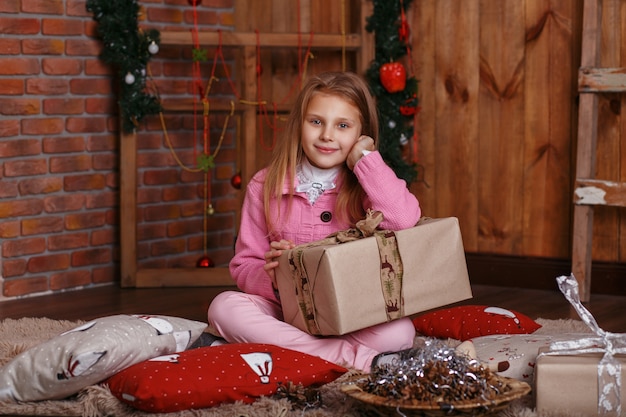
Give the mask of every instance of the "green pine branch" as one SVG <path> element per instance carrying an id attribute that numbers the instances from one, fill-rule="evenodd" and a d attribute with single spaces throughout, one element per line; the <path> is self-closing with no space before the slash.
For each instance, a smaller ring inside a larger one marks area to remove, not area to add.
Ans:
<path id="1" fill-rule="evenodd" d="M 116 73 L 116 77 L 119 84 L 118 103 L 124 131 L 132 132 L 140 121 L 147 115 L 156 114 L 161 111 L 160 102 L 156 96 L 146 92 L 146 68 L 151 55 L 148 48 L 153 43 L 159 46 L 160 34 L 155 28 L 145 31 L 139 30 L 138 23 L 138 16 L 141 9 L 136 0 L 86 0 L 86 10 L 93 14 L 93 18 L 98 24 L 98 33 L 104 45 L 100 57 L 105 63 L 112 65 Z M 129 73 L 134 82 L 129 83 L 125 81 Z"/>
<path id="2" fill-rule="evenodd" d="M 373 14 L 367 18 L 366 31 L 374 32 L 375 42 L 375 58 L 366 72 L 366 77 L 373 94 L 377 100 L 380 120 L 379 147 L 382 156 L 399 178 L 403 179 L 408 183 L 415 181 L 418 175 L 416 165 L 404 159 L 402 153 L 403 141 L 413 138 L 413 116 L 404 116 L 400 110 L 401 106 L 418 108 L 417 95 L 418 83 L 414 76 L 409 75 L 405 89 L 395 93 L 390 93 L 381 85 L 379 74 L 380 68 L 383 64 L 400 60 L 407 55 L 407 46 L 400 38 L 399 32 L 401 19 L 401 0 L 373 0 L 374 6 Z M 407 10 L 413 0 L 403 0 L 404 5 Z"/>

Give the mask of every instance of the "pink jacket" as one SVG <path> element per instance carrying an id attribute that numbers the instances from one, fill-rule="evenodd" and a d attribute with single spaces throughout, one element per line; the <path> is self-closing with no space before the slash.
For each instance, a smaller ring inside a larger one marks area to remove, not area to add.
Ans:
<path id="1" fill-rule="evenodd" d="M 266 169 L 257 172 L 248 185 L 242 208 L 240 228 L 235 249 L 235 255 L 230 263 L 230 272 L 238 287 L 246 293 L 256 294 L 275 300 L 270 278 L 263 269 L 265 262 L 264 253 L 270 249 L 270 240 L 277 240 L 276 236 L 270 239 L 263 208 L 263 185 Z M 405 229 L 416 225 L 421 215 L 421 210 L 417 198 L 407 189 L 405 181 L 398 178 L 393 171 L 383 160 L 380 154 L 377 150 L 361 158 L 355 166 L 354 172 L 367 195 L 363 208 L 381 211 L 384 215 L 384 220 L 380 225 L 380 229 L 397 230 Z M 312 207 L 304 193 L 295 193 L 291 208 L 287 216 L 288 189 L 286 184 L 280 212 L 283 220 L 280 226 L 282 235 L 277 238 L 293 241 L 296 245 L 322 239 L 330 234 L 340 230 L 348 229 L 350 225 L 339 221 L 332 215 L 337 195 L 337 188 L 324 192 Z"/>

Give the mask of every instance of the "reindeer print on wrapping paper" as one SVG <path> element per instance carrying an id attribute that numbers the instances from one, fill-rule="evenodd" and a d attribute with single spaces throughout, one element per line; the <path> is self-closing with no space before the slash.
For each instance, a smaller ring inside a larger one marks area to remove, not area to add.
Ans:
<path id="1" fill-rule="evenodd" d="M 380 259 L 380 279 L 385 303 L 385 307 L 388 320 L 397 319 L 403 315 L 402 283 L 403 271 L 403 267 L 401 257 L 399 252 L 395 232 L 387 230 L 375 233 Z"/>
<path id="2" fill-rule="evenodd" d="M 397 312 L 401 309 L 399 308 L 398 304 L 398 300 L 396 299 L 393 301 L 391 301 L 391 300 L 386 303 L 386 309 L 388 313 Z"/>
<path id="3" fill-rule="evenodd" d="M 387 313 L 396 313 L 400 311 L 399 301 L 398 297 L 392 298 L 395 292 L 395 286 L 396 282 L 395 280 L 396 276 L 392 265 L 389 263 L 389 268 L 390 270 L 387 274 L 388 279 L 383 280 L 383 290 L 387 295 L 385 303 Z M 381 275 L 383 268 L 384 263 L 381 266 Z M 393 278 L 391 275 L 393 272 Z"/>
<path id="4" fill-rule="evenodd" d="M 387 256 L 385 254 L 385 261 L 381 263 L 381 272 L 387 269 L 387 276 L 390 280 L 395 279 L 396 274 L 392 264 L 388 262 Z M 392 276 L 393 273 L 393 278 Z"/>

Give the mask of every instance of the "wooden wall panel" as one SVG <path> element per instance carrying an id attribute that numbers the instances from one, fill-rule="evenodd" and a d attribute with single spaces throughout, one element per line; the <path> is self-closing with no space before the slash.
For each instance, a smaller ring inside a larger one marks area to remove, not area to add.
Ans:
<path id="1" fill-rule="evenodd" d="M 313 30 L 318 33 L 341 33 L 342 28 L 346 25 L 342 23 L 342 18 L 345 14 L 346 10 L 349 6 L 348 2 L 344 0 L 315 0 L 311 2 L 311 21 Z"/>
<path id="2" fill-rule="evenodd" d="M 519 253 L 522 248 L 522 223 L 518 220 L 522 218 L 523 206 L 518 200 L 523 193 L 523 161 L 518 155 L 523 155 L 524 143 L 524 119 L 518 116 L 524 112 L 524 78 L 525 34 L 524 20 L 519 18 L 525 15 L 524 5 L 521 1 L 508 3 L 498 0 L 480 0 L 480 93 L 478 103 L 478 119 L 479 123 L 478 146 L 478 252 L 497 253 Z"/>
<path id="3" fill-rule="evenodd" d="M 437 0 L 420 0 L 412 4 L 411 37 L 414 47 L 413 60 L 416 74 L 418 78 L 418 96 L 420 111 L 417 118 L 418 144 L 417 160 L 418 164 L 418 181 L 411 185 L 411 190 L 419 199 L 424 216 L 436 217 L 437 212 L 436 202 L 438 198 L 438 193 L 435 186 L 436 170 L 436 100 L 434 92 L 436 83 L 436 64 L 435 59 L 436 39 L 436 21 L 435 17 Z"/>
<path id="4" fill-rule="evenodd" d="M 437 28 L 435 56 L 436 74 L 435 90 L 430 93 L 435 95 L 435 120 L 436 138 L 435 155 L 436 171 L 433 185 L 436 189 L 435 215 L 439 217 L 450 216 L 458 216 L 466 250 L 477 252 L 478 194 L 479 163 L 478 146 L 478 112 L 479 66 L 479 13 L 480 9 L 478 0 L 468 0 L 461 2 L 454 0 L 440 0 L 435 3 L 435 24 Z"/>
<path id="5" fill-rule="evenodd" d="M 274 49 L 264 54 L 265 59 L 263 63 L 264 69 L 263 73 L 265 81 L 271 78 L 271 92 L 268 91 L 266 97 L 272 101 L 279 103 L 287 99 L 294 83 L 297 83 L 298 78 L 299 60 L 299 55 L 304 53 L 296 49 Z M 272 3 L 272 24 L 271 31 L 276 33 L 289 32 L 294 33 L 303 31 L 303 25 L 309 27 L 310 23 L 303 18 L 302 12 L 298 7 L 300 4 L 302 10 L 309 10 L 310 5 L 306 2 L 297 2 L 286 0 L 274 0 Z M 304 36 L 303 41 L 308 40 L 308 37 Z"/>
<path id="6" fill-rule="evenodd" d="M 261 48 L 260 77 L 258 95 L 249 100 L 266 102 L 267 106 L 260 110 L 261 116 L 258 131 L 259 140 L 256 149 L 256 165 L 258 169 L 266 165 L 270 157 L 273 142 L 278 132 L 284 125 L 285 113 L 294 101 L 301 82 L 300 73 L 305 76 L 323 71 L 348 69 L 356 70 L 356 54 L 348 51 L 345 55 L 339 50 L 313 50 L 307 59 L 307 52 L 310 41 L 318 34 L 326 33 L 335 34 L 359 32 L 360 28 L 356 21 L 359 14 L 360 0 L 298 0 L 236 0 L 236 30 L 248 32 L 301 33 L 301 42 L 297 48 Z M 276 104 L 277 111 L 273 110 Z"/>
<path id="7" fill-rule="evenodd" d="M 416 1 L 412 23 L 415 36 L 413 54 L 418 81 L 421 111 L 418 118 L 419 156 L 424 182 L 413 184 L 412 189 L 420 199 L 426 215 L 438 217 L 452 215 L 460 218 L 466 251 L 504 255 L 549 257 L 563 259 L 569 257 L 572 199 L 573 146 L 575 137 L 577 92 L 576 88 L 580 41 L 581 0 L 543 0 L 507 1 L 489 0 L 454 2 L 455 1 Z"/>
<path id="8" fill-rule="evenodd" d="M 421 0 L 411 3 L 410 18 L 414 66 L 419 83 L 418 149 L 419 181 L 411 185 L 411 190 L 419 197 L 425 215 L 433 217 L 454 216 L 459 218 L 467 251 L 487 254 L 568 259 L 571 251 L 572 187 L 575 165 L 576 137 L 578 107 L 577 74 L 580 60 L 582 0 Z M 598 158 L 598 175 L 626 181 L 626 152 L 621 140 L 626 134 L 626 123 L 621 116 L 624 97 L 609 94 L 602 96 Z M 626 225 L 624 209 L 602 208 L 597 210 L 594 228 L 594 259 L 612 262 L 626 260 Z M 293 12 L 293 3 L 286 0 L 236 0 L 237 10 L 243 5 L 250 10 L 246 14 L 236 13 L 240 30 L 294 31 L 298 20 L 284 17 Z M 355 1 L 299 0 L 308 7 L 300 13 L 301 30 L 321 33 L 341 31 L 341 6 L 346 5 L 345 18 L 352 27 L 356 20 Z M 626 0 L 604 0 L 605 18 L 614 20 L 603 33 L 602 51 L 604 65 L 619 66 L 626 64 L 626 47 L 623 33 L 626 27 Z M 281 97 L 298 70 L 292 51 L 280 57 L 263 57 L 263 92 L 276 101 Z M 341 55 L 337 51 L 317 54 L 307 63 L 310 73 L 341 68 Z M 351 57 L 347 69 L 354 67 Z"/>
<path id="9" fill-rule="evenodd" d="M 522 252 L 515 254 L 522 255 L 565 258 L 569 256 L 572 201 L 571 193 L 572 157 L 571 147 L 576 134 L 571 120 L 574 114 L 572 106 L 577 94 L 575 84 L 578 65 L 573 59 L 572 51 L 575 46 L 572 41 L 573 14 L 575 10 L 573 1 L 526 1 L 526 37 L 527 41 L 525 77 L 525 107 L 524 192 L 522 202 L 524 209 L 523 223 L 524 239 Z"/>
<path id="10" fill-rule="evenodd" d="M 310 2 L 311 9 L 310 15 L 311 21 L 309 29 L 315 33 L 335 33 L 339 34 L 343 33 L 358 32 L 359 28 L 354 26 L 354 16 L 358 10 L 358 2 L 347 0 L 314 0 Z M 355 69 L 355 57 L 348 54 L 344 54 L 340 51 L 317 51 L 309 62 L 309 73 L 319 73 L 325 71 L 339 71 L 345 69 Z"/>

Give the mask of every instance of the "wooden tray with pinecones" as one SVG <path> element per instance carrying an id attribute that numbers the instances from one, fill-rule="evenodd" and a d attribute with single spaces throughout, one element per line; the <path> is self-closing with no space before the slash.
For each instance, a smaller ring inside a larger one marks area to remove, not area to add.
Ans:
<path id="1" fill-rule="evenodd" d="M 410 416 L 481 416 L 491 414 L 507 408 L 513 400 L 523 397 L 531 391 L 530 385 L 522 381 L 499 376 L 494 376 L 500 383 L 500 391 L 492 398 L 479 398 L 470 400 L 452 401 L 431 401 L 403 400 L 390 397 L 385 397 L 367 392 L 364 388 L 367 380 L 367 375 L 356 375 L 340 386 L 342 392 L 358 401 L 361 409 L 367 416 L 397 416 L 401 415 Z"/>

